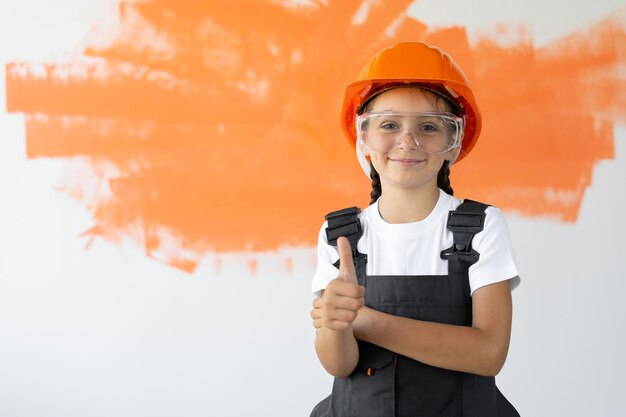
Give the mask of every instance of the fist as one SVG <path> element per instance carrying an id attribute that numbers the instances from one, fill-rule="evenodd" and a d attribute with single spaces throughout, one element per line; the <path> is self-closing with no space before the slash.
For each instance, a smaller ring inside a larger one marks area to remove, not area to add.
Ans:
<path id="1" fill-rule="evenodd" d="M 345 330 L 351 328 L 352 324 L 356 318 L 359 310 L 364 304 L 365 287 L 358 285 L 349 241 L 344 237 L 340 237 L 337 242 L 340 261 L 340 267 L 338 277 L 329 283 L 320 298 L 316 298 L 313 302 L 313 309 L 311 312 L 314 328 L 319 329 L 323 326 L 333 330 Z"/>

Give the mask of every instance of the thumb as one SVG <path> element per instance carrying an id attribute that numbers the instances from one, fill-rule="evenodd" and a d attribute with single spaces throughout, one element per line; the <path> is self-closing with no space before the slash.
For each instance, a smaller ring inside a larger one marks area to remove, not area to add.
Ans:
<path id="1" fill-rule="evenodd" d="M 347 238 L 342 236 L 338 238 L 337 242 L 337 246 L 339 254 L 340 263 L 339 270 L 339 277 L 344 280 L 350 282 L 357 284 L 357 280 L 352 254 L 350 242 Z"/>

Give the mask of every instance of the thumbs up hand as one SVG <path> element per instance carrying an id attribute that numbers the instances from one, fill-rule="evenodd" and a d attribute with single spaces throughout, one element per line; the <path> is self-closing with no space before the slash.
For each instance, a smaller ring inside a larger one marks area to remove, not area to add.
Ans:
<path id="1" fill-rule="evenodd" d="M 340 237 L 337 241 L 337 245 L 340 261 L 340 265 L 338 277 L 329 283 L 320 298 L 316 298 L 313 302 L 313 309 L 311 312 L 314 328 L 319 329 L 323 326 L 333 330 L 343 330 L 350 329 L 357 316 L 359 310 L 364 304 L 364 300 L 365 288 L 358 285 L 355 268 L 353 261 L 350 243 L 346 237 Z"/>
<path id="2" fill-rule="evenodd" d="M 352 252 L 350 243 L 348 239 L 344 237 L 340 237 L 337 241 L 337 246 L 339 254 L 340 261 L 339 272 L 339 278 L 346 282 L 350 282 L 354 284 L 358 285 L 355 268 L 352 256 Z"/>

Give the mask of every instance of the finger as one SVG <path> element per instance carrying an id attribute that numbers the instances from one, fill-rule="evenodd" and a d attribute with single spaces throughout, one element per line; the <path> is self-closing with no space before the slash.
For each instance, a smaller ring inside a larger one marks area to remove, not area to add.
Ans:
<path id="1" fill-rule="evenodd" d="M 315 311 L 312 311 L 311 314 L 314 329 L 318 329 L 322 326 L 324 321 L 321 315 L 320 314 L 316 314 Z"/>
<path id="2" fill-rule="evenodd" d="M 362 296 L 353 297 L 351 296 L 336 295 L 331 298 L 330 296 L 326 301 L 324 306 L 327 310 L 338 309 L 345 309 L 355 311 L 359 310 L 364 304 L 364 297 Z M 362 289 L 363 287 L 354 287 L 357 289 Z"/>
<path id="3" fill-rule="evenodd" d="M 315 329 L 320 329 L 322 327 L 323 321 L 322 319 L 317 319 L 313 320 L 313 325 Z"/>
<path id="4" fill-rule="evenodd" d="M 342 279 L 350 282 L 357 283 L 356 274 L 352 257 L 352 253 L 350 243 L 348 239 L 342 236 L 338 238 L 337 243 L 337 247 L 338 249 L 340 262 L 339 275 Z"/>
<path id="5" fill-rule="evenodd" d="M 343 296 L 350 297 L 354 298 L 363 297 L 365 292 L 365 288 L 353 282 L 345 281 L 342 277 L 338 277 L 330 282 L 327 287 L 327 291 L 323 298 L 319 301 L 314 303 L 319 303 L 316 305 L 321 305 L 329 300 L 333 299 L 337 296 Z"/>
<path id="6" fill-rule="evenodd" d="M 326 310 L 323 314 L 321 308 L 315 308 L 310 311 L 310 318 L 314 320 L 324 319 L 333 320 L 338 320 L 350 322 L 356 318 L 359 310 L 363 305 L 363 299 L 346 299 L 344 303 L 346 307 L 335 306 Z"/>
<path id="7" fill-rule="evenodd" d="M 348 323 L 352 323 L 356 319 L 358 312 L 357 310 L 341 309 L 335 309 L 326 318 L 327 321 L 339 321 Z"/>

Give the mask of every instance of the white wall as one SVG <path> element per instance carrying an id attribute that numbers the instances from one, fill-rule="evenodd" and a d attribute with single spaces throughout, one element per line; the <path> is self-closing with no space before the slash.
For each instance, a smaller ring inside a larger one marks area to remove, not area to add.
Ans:
<path id="1" fill-rule="evenodd" d="M 99 240 L 88 250 L 79 235 L 89 223 L 89 215 L 77 203 L 54 189 L 55 177 L 62 174 L 62 161 L 26 160 L 23 116 L 4 112 L 4 84 L 0 83 L 0 324 L 0 417 L 182 416 L 307 415 L 313 405 L 330 391 L 331 379 L 325 375 L 314 354 L 312 329 L 308 316 L 311 299 L 309 288 L 315 253 L 310 247 L 290 250 L 294 268 L 288 275 L 275 265 L 276 253 L 262 256 L 258 274 L 252 277 L 243 265 L 247 254 L 228 254 L 222 271 L 217 276 L 211 266 L 211 254 L 192 276 L 147 259 L 130 243 L 118 247 Z M 616 159 L 598 164 L 575 225 L 548 219 L 526 218 L 507 213 L 523 283 L 514 293 L 514 328 L 508 361 L 498 380 L 501 389 L 524 416 L 618 417 L 626 415 L 621 395 L 625 373 L 626 263 L 624 255 L 626 154 L 626 126 L 615 128 Z M 534 35 L 545 40 L 556 36 L 560 21 L 584 22 L 625 3 L 608 1 L 577 3 L 575 9 L 563 1 L 559 10 L 552 10 L 553 26 L 533 7 L 543 4 L 539 1 L 477 2 L 477 8 L 462 8 L 463 14 L 451 13 L 449 21 L 435 10 L 459 9 L 464 2 L 448 2 L 417 1 L 413 13 L 443 25 L 475 19 L 499 21 L 511 9 L 519 20 L 536 21 Z M 3 1 L 0 6 L 1 63 L 14 59 L 36 59 L 42 54 L 37 41 L 10 44 L 21 25 L 34 30 L 28 14 L 17 13 L 13 4 Z M 77 15 L 89 22 L 88 6 L 76 4 Z M 560 29 L 566 33 L 571 27 L 564 23 Z"/>

